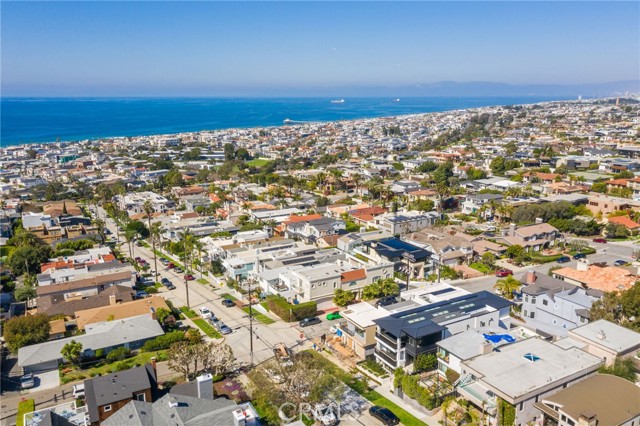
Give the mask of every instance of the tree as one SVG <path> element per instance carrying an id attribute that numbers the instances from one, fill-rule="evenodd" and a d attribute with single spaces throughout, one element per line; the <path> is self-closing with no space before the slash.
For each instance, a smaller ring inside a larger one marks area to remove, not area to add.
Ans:
<path id="1" fill-rule="evenodd" d="M 40 240 L 36 236 L 36 235 L 23 228 L 18 228 L 15 232 L 13 236 L 7 241 L 8 245 L 12 245 L 16 247 L 41 245 Z"/>
<path id="2" fill-rule="evenodd" d="M 79 342 L 74 341 L 76 340 L 71 340 L 71 342 L 65 344 L 61 350 L 61 354 L 67 361 L 73 365 L 78 365 L 81 359 L 83 345 Z"/>
<path id="3" fill-rule="evenodd" d="M 40 245 L 31 246 L 25 245 L 17 248 L 12 252 L 7 261 L 6 264 L 12 271 L 15 275 L 19 276 L 26 272 L 29 273 L 35 273 L 40 270 L 40 265 L 52 257 L 53 251 L 50 246 Z"/>
<path id="4" fill-rule="evenodd" d="M 436 184 L 442 184 L 440 183 L 448 184 L 449 178 L 454 176 L 453 168 L 454 168 L 452 161 L 448 161 L 442 164 L 432 173 L 432 177 Z"/>
<path id="5" fill-rule="evenodd" d="M 515 258 L 524 254 L 525 250 L 521 245 L 513 245 L 511 246 L 510 246 L 506 249 L 505 254 L 510 258 Z"/>
<path id="6" fill-rule="evenodd" d="M 14 292 L 14 296 L 17 301 L 24 301 L 30 299 L 37 298 L 37 293 L 35 287 L 31 285 L 26 285 L 17 288 Z"/>
<path id="7" fill-rule="evenodd" d="M 137 234 L 136 230 L 130 229 L 126 229 L 124 235 L 124 236 L 129 248 L 129 254 L 130 259 L 133 259 L 133 248 L 132 244 Z"/>
<path id="8" fill-rule="evenodd" d="M 169 309 L 161 307 L 157 309 L 155 313 L 157 320 L 160 324 L 164 324 L 164 321 L 171 315 L 171 311 Z"/>
<path id="9" fill-rule="evenodd" d="M 355 296 L 352 292 L 339 289 L 335 289 L 334 294 L 333 301 L 336 306 L 342 307 L 346 306 L 351 303 L 355 300 Z"/>
<path id="10" fill-rule="evenodd" d="M 392 296 L 398 295 L 400 291 L 398 283 L 392 278 L 388 278 L 386 279 L 382 279 L 368 285 L 363 288 L 363 300 L 369 300 L 378 298 L 386 296 Z"/>
<path id="11" fill-rule="evenodd" d="M 639 332 L 640 332 L 640 280 L 630 288 L 621 292 L 605 292 L 602 298 L 593 303 L 590 310 L 590 317 L 591 321 L 595 321 L 599 319 L 604 319 Z"/>
<path id="12" fill-rule="evenodd" d="M 234 145 L 230 143 L 226 143 L 223 148 L 224 150 L 225 161 L 229 161 L 234 159 L 235 157 L 235 149 Z"/>
<path id="13" fill-rule="evenodd" d="M 37 314 L 35 315 L 27 315 L 13 318 L 6 322 L 4 326 L 4 339 L 9 349 L 12 353 L 16 353 L 20 347 L 36 344 L 47 341 L 49 337 L 50 327 L 49 321 L 47 316 L 43 314 Z"/>
<path id="14" fill-rule="evenodd" d="M 602 366 L 598 371 L 599 373 L 604 374 L 609 374 L 617 376 L 629 381 L 635 383 L 637 379 L 636 376 L 636 368 L 634 360 L 632 358 L 620 359 L 622 358 L 617 358 L 612 366 Z"/>
<path id="15" fill-rule="evenodd" d="M 118 347 L 107 354 L 106 360 L 109 362 L 121 361 L 125 359 L 129 356 L 130 352 L 129 348 L 123 347 Z"/>
<path id="16" fill-rule="evenodd" d="M 508 277 L 498 280 L 494 286 L 495 289 L 504 297 L 509 300 L 513 299 L 514 295 L 512 294 L 519 289 L 521 285 L 519 281 L 512 276 L 508 276 Z"/>
<path id="17" fill-rule="evenodd" d="M 418 372 L 427 371 L 433 370 L 437 365 L 437 357 L 433 354 L 419 354 L 415 359 L 413 365 L 414 372 Z"/>
<path id="18" fill-rule="evenodd" d="M 180 171 L 176 169 L 171 169 L 167 174 L 163 176 L 162 180 L 165 185 L 172 187 L 179 186 L 183 186 L 184 182 L 182 175 Z"/>
<path id="19" fill-rule="evenodd" d="M 173 343 L 168 353 L 168 364 L 170 369 L 183 374 L 187 380 L 201 371 L 209 372 L 215 375 L 220 375 L 226 373 L 231 370 L 234 364 L 235 360 L 231 347 L 222 341 L 203 342 L 192 344 L 186 341 Z"/>
<path id="20" fill-rule="evenodd" d="M 483 254 L 481 258 L 481 262 L 488 267 L 492 269 L 496 267 L 495 266 L 496 257 L 493 253 L 489 252 L 487 252 Z"/>
<path id="21" fill-rule="evenodd" d="M 151 238 L 154 260 L 154 271 L 155 275 L 154 279 L 157 283 L 158 279 L 157 255 L 156 250 L 156 233 L 159 233 L 159 222 L 157 222 L 152 225 L 151 220 L 152 215 L 155 210 L 153 205 L 150 200 L 146 200 L 142 207 L 144 212 L 147 219 L 148 230 Z M 154 225 L 156 225 L 156 229 L 154 229 Z"/>

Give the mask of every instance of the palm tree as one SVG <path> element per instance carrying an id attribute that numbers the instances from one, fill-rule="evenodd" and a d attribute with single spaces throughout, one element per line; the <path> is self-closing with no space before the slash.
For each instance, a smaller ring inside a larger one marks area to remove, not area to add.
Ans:
<path id="1" fill-rule="evenodd" d="M 502 296 L 509 300 L 513 299 L 513 292 L 518 290 L 522 284 L 516 279 L 511 275 L 507 277 L 499 280 L 498 279 L 494 287 L 495 289 L 499 291 Z"/>
<path id="2" fill-rule="evenodd" d="M 152 248 L 154 257 L 155 280 L 157 283 L 158 273 L 157 262 L 157 258 L 156 243 L 159 242 L 162 232 L 162 230 L 160 222 L 156 222 L 151 224 L 149 230 L 152 244 Z"/>
<path id="3" fill-rule="evenodd" d="M 351 178 L 355 186 L 356 190 L 356 194 L 360 197 L 361 195 L 359 191 L 360 189 L 360 185 L 362 182 L 362 175 L 361 175 L 358 173 L 354 173 Z"/>
<path id="4" fill-rule="evenodd" d="M 126 240 L 128 244 L 129 249 L 130 259 L 133 260 L 133 248 L 132 243 L 136 236 L 138 232 L 132 229 L 126 229 L 124 235 Z"/>
<path id="5" fill-rule="evenodd" d="M 93 220 L 93 221 L 97 228 L 103 244 L 104 244 L 105 240 L 105 232 L 104 234 L 105 226 L 105 221 L 99 218 L 97 218 Z"/>
<path id="6" fill-rule="evenodd" d="M 35 246 L 40 244 L 40 240 L 36 236 L 36 235 L 23 228 L 19 228 L 14 234 L 11 240 L 11 244 L 17 247 L 26 246 Z"/>

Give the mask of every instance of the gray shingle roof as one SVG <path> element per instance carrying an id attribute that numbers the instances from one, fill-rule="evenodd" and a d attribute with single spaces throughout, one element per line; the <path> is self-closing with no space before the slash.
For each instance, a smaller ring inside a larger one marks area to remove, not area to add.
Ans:
<path id="1" fill-rule="evenodd" d="M 97 323 L 86 328 L 86 334 L 23 347 L 18 350 L 18 365 L 22 367 L 31 366 L 62 359 L 61 351 L 64 345 L 72 340 L 81 343 L 84 350 L 94 350 L 112 347 L 160 336 L 164 333 L 158 322 L 148 314 L 120 320 Z"/>

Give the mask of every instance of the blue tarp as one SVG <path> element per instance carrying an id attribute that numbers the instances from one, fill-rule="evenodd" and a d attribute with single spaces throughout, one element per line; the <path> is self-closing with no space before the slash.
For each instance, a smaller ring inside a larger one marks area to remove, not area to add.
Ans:
<path id="1" fill-rule="evenodd" d="M 508 334 L 496 335 L 483 334 L 483 337 L 487 340 L 495 344 L 499 343 L 502 339 L 509 343 L 512 343 L 516 341 L 516 339 Z"/>

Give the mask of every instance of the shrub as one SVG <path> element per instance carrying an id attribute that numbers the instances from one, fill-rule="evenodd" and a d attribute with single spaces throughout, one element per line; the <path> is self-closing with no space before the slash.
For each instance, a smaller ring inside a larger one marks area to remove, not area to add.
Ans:
<path id="1" fill-rule="evenodd" d="M 458 373 L 454 370 L 450 368 L 446 370 L 445 375 L 447 379 L 449 382 L 454 383 L 459 379 L 460 375 L 459 373 Z"/>
<path id="2" fill-rule="evenodd" d="M 416 357 L 413 365 L 414 371 L 418 372 L 434 370 L 437 365 L 437 357 L 433 354 L 421 354 Z"/>
<path id="3" fill-rule="evenodd" d="M 50 327 L 49 320 L 47 316 L 43 314 L 38 314 L 34 315 L 29 315 L 13 318 L 6 322 L 4 326 L 4 338 L 10 351 L 14 353 L 21 347 L 35 344 L 47 341 L 49 337 Z"/>
<path id="4" fill-rule="evenodd" d="M 26 399 L 18 403 L 17 411 L 16 424 L 18 426 L 24 426 L 24 415 L 31 412 L 35 411 L 35 399 Z"/>
<path id="5" fill-rule="evenodd" d="M 146 352 L 159 351 L 157 350 L 167 349 L 173 344 L 177 342 L 181 341 L 185 339 L 185 332 L 178 330 L 176 330 L 157 337 L 153 339 L 146 342 L 145 343 L 142 348 L 142 351 Z"/>
<path id="6" fill-rule="evenodd" d="M 267 297 L 267 305 L 270 311 L 274 313 L 285 321 L 298 321 L 315 315 L 317 311 L 317 303 L 313 301 L 297 304 L 290 304 L 283 297 L 271 295 Z"/>
<path id="7" fill-rule="evenodd" d="M 130 349 L 123 347 L 118 347 L 107 354 L 106 358 L 108 362 L 121 361 L 125 359 L 130 353 Z"/>

